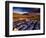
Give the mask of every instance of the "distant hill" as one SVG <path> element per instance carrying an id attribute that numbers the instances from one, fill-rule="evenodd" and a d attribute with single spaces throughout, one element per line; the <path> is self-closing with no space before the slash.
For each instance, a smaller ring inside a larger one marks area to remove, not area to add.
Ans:
<path id="1" fill-rule="evenodd" d="M 25 13 L 23 14 L 13 13 L 13 17 L 30 17 L 40 15 L 40 13 Z"/>

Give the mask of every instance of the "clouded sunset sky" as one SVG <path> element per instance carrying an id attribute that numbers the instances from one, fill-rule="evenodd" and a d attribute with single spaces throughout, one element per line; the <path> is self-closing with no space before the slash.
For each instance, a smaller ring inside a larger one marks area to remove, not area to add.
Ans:
<path id="1" fill-rule="evenodd" d="M 16 13 L 22 14 L 27 13 L 37 12 L 40 13 L 40 8 L 33 8 L 21 7 L 13 7 L 13 12 Z"/>

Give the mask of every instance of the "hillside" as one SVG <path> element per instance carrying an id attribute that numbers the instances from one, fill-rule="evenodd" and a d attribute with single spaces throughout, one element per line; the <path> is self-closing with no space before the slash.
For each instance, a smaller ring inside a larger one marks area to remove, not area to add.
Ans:
<path id="1" fill-rule="evenodd" d="M 24 20 L 28 19 L 33 20 L 40 20 L 40 14 L 38 13 L 33 13 L 25 14 L 21 14 L 13 13 L 13 21 L 20 20 Z"/>

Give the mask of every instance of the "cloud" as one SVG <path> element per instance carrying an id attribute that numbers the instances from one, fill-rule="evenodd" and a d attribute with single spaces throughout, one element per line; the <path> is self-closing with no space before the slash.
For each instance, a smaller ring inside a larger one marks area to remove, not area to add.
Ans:
<path id="1" fill-rule="evenodd" d="M 16 11 L 13 11 L 13 13 L 24 14 L 25 13 L 29 13 L 27 12 Z"/>

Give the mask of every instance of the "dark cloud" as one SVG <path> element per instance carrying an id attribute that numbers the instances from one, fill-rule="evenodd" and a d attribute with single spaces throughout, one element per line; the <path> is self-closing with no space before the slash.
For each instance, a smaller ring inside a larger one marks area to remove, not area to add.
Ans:
<path id="1" fill-rule="evenodd" d="M 29 12 L 27 13 L 31 12 L 29 13 L 34 12 L 39 12 L 40 14 L 40 8 L 33 8 L 21 7 L 13 7 L 13 11 L 25 12 Z"/>

